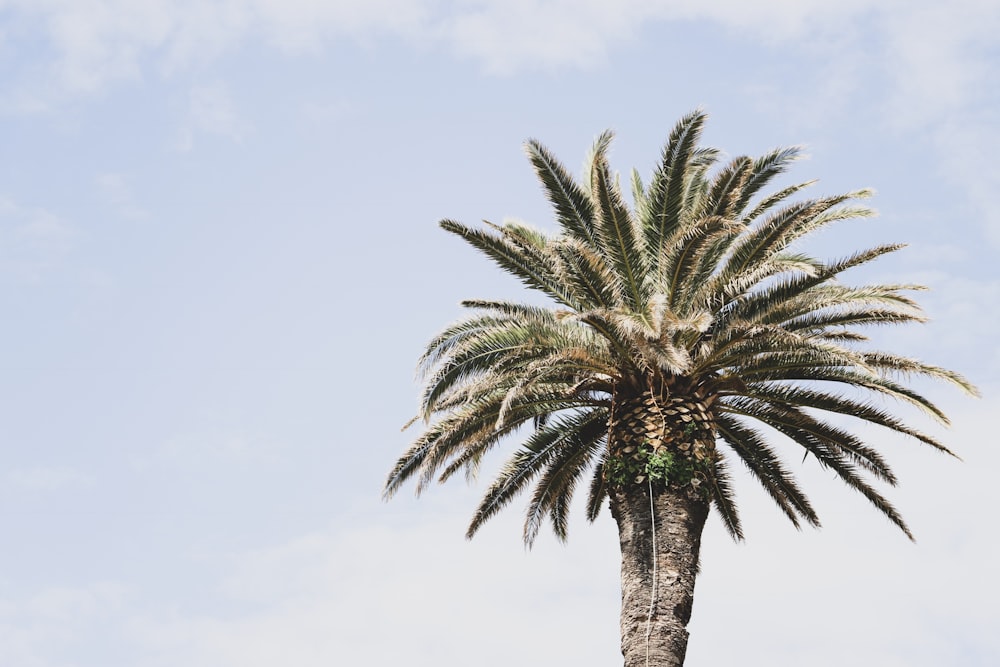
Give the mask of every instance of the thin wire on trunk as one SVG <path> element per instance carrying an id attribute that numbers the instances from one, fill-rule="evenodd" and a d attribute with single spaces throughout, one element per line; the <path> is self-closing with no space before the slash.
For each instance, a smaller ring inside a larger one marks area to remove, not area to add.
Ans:
<path id="1" fill-rule="evenodd" d="M 652 579 L 650 607 L 648 612 L 645 642 L 645 659 L 646 667 L 649 667 L 649 651 L 652 628 L 651 622 L 655 604 L 657 589 L 657 549 L 655 519 L 655 511 L 652 480 L 648 470 L 646 471 L 650 500 L 651 519 L 652 557 Z M 657 400 L 651 379 L 648 379 L 650 397 L 662 421 L 664 438 L 667 430 L 666 417 Z"/>
<path id="2" fill-rule="evenodd" d="M 657 586 L 657 550 L 655 520 L 655 511 L 653 497 L 653 490 L 651 477 L 647 476 L 650 499 L 652 538 L 652 576 L 651 597 L 650 606 L 647 618 L 647 624 L 645 642 L 645 657 L 646 667 L 649 667 L 649 658 L 650 640 L 652 629 L 651 622 L 655 605 Z"/>

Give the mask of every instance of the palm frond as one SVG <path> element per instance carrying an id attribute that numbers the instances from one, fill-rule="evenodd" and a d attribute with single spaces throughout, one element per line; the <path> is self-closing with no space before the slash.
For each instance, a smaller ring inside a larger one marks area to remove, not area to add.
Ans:
<path id="1" fill-rule="evenodd" d="M 786 434 L 795 433 L 794 439 L 822 462 L 836 461 L 848 461 L 890 485 L 896 485 L 897 479 L 882 455 L 851 433 L 811 416 L 797 406 L 787 403 L 771 400 L 761 400 L 748 396 L 723 399 L 727 410 L 755 418 Z"/>
<path id="2" fill-rule="evenodd" d="M 467 537 L 471 538 L 485 522 L 504 507 L 547 468 L 548 464 L 556 458 L 561 451 L 571 448 L 587 425 L 607 417 L 600 410 L 567 415 L 553 420 L 543 428 L 537 429 L 507 463 L 487 490 L 467 530 Z"/>
<path id="3" fill-rule="evenodd" d="M 806 234 L 817 230 L 834 221 L 871 216 L 875 213 L 867 207 L 855 206 L 838 206 L 849 200 L 871 196 L 868 190 L 860 190 L 852 193 L 792 204 L 772 213 L 758 225 L 749 229 L 734 246 L 730 257 L 723 269 L 723 273 L 738 277 L 787 247 L 791 243 Z"/>
<path id="4" fill-rule="evenodd" d="M 773 383 L 751 383 L 742 394 L 770 401 L 810 408 L 852 417 L 878 425 L 911 437 L 952 456 L 956 456 L 953 452 L 933 437 L 909 426 L 883 409 L 877 407 L 871 403 L 857 400 L 841 395 L 798 386 L 784 386 Z"/>
<path id="5" fill-rule="evenodd" d="M 525 543 L 530 546 L 534 541 L 546 515 L 550 516 L 555 534 L 561 541 L 566 539 L 566 511 L 580 476 L 589 468 L 605 446 L 607 413 L 603 411 L 593 411 L 588 419 L 582 420 L 578 428 L 568 432 L 564 446 L 545 464 L 531 497 L 526 514 L 523 535 Z"/>
<path id="6" fill-rule="evenodd" d="M 744 537 L 730 478 L 724 457 L 716 461 L 714 474 L 711 481 L 712 485 L 712 503 L 719 513 L 728 532 L 735 541 L 742 541 Z"/>
<path id="7" fill-rule="evenodd" d="M 864 389 L 896 399 L 916 407 L 946 427 L 950 423 L 948 417 L 929 399 L 916 391 L 882 376 L 865 373 L 852 369 L 835 366 L 824 367 L 820 366 L 794 365 L 783 366 L 777 365 L 762 365 L 756 368 L 749 367 L 740 369 L 741 376 L 746 382 L 765 381 L 808 381 L 833 382 Z"/>
<path id="8" fill-rule="evenodd" d="M 452 220 L 442 220 L 439 225 L 444 229 L 459 236 L 492 259 L 499 267 L 521 280 L 526 286 L 541 291 L 558 302 L 572 308 L 578 306 L 570 293 L 556 278 L 550 259 L 540 252 L 529 250 L 512 242 L 509 238 L 498 236 L 474 229 Z"/>
<path id="9" fill-rule="evenodd" d="M 803 148 L 796 146 L 781 148 L 777 148 L 754 160 L 749 177 L 741 192 L 740 196 L 736 204 L 736 209 L 741 210 L 746 207 L 754 196 L 775 177 L 786 171 L 791 164 L 802 156 Z M 748 220 L 754 220 L 758 214 L 748 216 Z M 773 206 L 773 201 L 767 207 Z M 767 209 L 763 207 L 757 207 L 763 210 Z"/>
<path id="10" fill-rule="evenodd" d="M 593 523 L 599 515 L 604 501 L 608 496 L 607 482 L 605 478 L 605 459 L 603 456 L 595 465 L 590 484 L 586 509 L 586 517 L 589 522 Z"/>
<path id="11" fill-rule="evenodd" d="M 907 376 L 924 376 L 947 382 L 958 388 L 971 397 L 980 397 L 978 389 L 967 379 L 959 373 L 937 366 L 927 364 L 918 360 L 882 352 L 869 352 L 861 354 L 866 363 L 873 367 L 900 375 Z"/>
<path id="12" fill-rule="evenodd" d="M 581 188 L 558 160 L 543 146 L 538 141 L 530 140 L 525 144 L 525 149 L 550 202 L 556 210 L 556 219 L 566 235 L 589 245 L 594 245 L 594 213 L 592 204 L 585 190 Z"/>
<path id="13" fill-rule="evenodd" d="M 557 273 L 560 278 L 586 308 L 592 309 L 601 308 L 619 308 L 624 306 L 626 299 L 621 290 L 623 286 L 598 253 L 587 246 L 572 239 L 566 239 L 553 244 L 551 249 L 556 261 Z"/>
<path id="14" fill-rule="evenodd" d="M 650 258 L 659 258 L 680 226 L 687 183 L 687 171 L 692 162 L 699 138 L 707 116 L 703 111 L 697 110 L 685 116 L 675 125 L 663 150 L 660 164 L 655 171 L 649 186 L 648 201 L 645 211 L 648 218 L 641 221 Z"/>
<path id="15" fill-rule="evenodd" d="M 800 528 L 800 518 L 817 527 L 821 524 L 815 511 L 791 474 L 786 469 L 763 435 L 730 415 L 724 412 L 719 415 L 717 424 L 720 438 L 726 442 L 743 462 L 751 473 L 761 484 L 777 505 L 796 528 Z"/>
<path id="16" fill-rule="evenodd" d="M 753 321 L 760 315 L 782 307 L 821 285 L 829 285 L 830 280 L 847 270 L 856 267 L 904 247 L 898 243 L 880 246 L 856 253 L 830 264 L 817 264 L 812 271 L 802 271 L 797 274 L 775 282 L 755 292 L 748 291 L 761 280 L 775 274 L 770 271 L 762 272 L 755 276 L 743 277 L 733 276 L 721 271 L 704 284 L 697 297 L 700 303 L 715 304 L 719 310 L 720 329 L 725 327 L 727 322 Z M 782 265 L 775 269 L 784 270 Z"/>
<path id="17" fill-rule="evenodd" d="M 636 222 L 622 197 L 618 183 L 611 173 L 604 149 L 595 154 L 592 170 L 591 192 L 595 205 L 597 241 L 602 254 L 622 286 L 621 290 L 628 306 L 635 310 L 640 310 L 644 302 L 643 277 L 647 271 L 642 237 L 638 232 Z"/>

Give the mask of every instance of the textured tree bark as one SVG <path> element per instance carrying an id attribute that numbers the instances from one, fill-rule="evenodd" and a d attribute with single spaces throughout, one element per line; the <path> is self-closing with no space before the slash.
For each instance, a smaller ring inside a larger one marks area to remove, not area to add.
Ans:
<path id="1" fill-rule="evenodd" d="M 691 614 L 702 532 L 709 510 L 709 501 L 696 497 L 689 491 L 653 486 L 655 514 L 656 594 L 649 623 L 654 570 L 653 563 L 654 550 L 648 485 L 630 485 L 610 491 L 611 511 L 618 525 L 622 558 L 621 581 L 622 587 L 621 634 L 625 667 L 680 667 L 684 662 L 689 634 L 686 628 Z"/>

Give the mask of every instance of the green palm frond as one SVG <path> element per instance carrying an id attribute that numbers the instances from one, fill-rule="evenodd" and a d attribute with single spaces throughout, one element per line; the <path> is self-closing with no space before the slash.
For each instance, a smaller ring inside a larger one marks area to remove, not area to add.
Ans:
<path id="1" fill-rule="evenodd" d="M 802 148 L 797 146 L 777 148 L 754 160 L 747 182 L 736 205 L 737 211 L 745 208 L 756 194 L 775 177 L 785 172 L 792 163 L 802 157 Z M 793 186 L 794 190 L 790 188 L 777 193 L 782 197 L 771 201 L 766 198 L 758 208 L 745 219 L 749 221 L 755 220 L 759 215 L 773 207 L 777 203 L 800 189 L 800 186 Z"/>
<path id="2" fill-rule="evenodd" d="M 750 227 L 734 246 L 730 257 L 721 271 L 724 275 L 735 277 L 751 272 L 756 267 L 788 247 L 792 242 L 833 222 L 847 219 L 867 217 L 875 214 L 870 208 L 859 206 L 838 206 L 852 199 L 870 196 L 870 191 L 859 191 L 854 193 L 791 204 L 769 215 L 757 225 Z"/>
<path id="3" fill-rule="evenodd" d="M 703 216 L 717 216 L 729 220 L 734 220 L 743 207 L 739 204 L 743 199 L 743 192 L 751 176 L 753 164 L 753 160 L 746 156 L 739 156 L 724 167 L 715 175 L 711 182 Z"/>
<path id="4" fill-rule="evenodd" d="M 605 258 L 618 280 L 627 305 L 634 310 L 641 310 L 646 299 L 643 287 L 643 279 L 647 271 L 642 236 L 638 233 L 637 224 L 622 196 L 618 182 L 611 172 L 603 146 L 595 155 L 592 171 L 591 191 L 595 206 L 597 242 L 601 255 Z"/>
<path id="5" fill-rule="evenodd" d="M 787 187 L 764 198 L 750 210 L 742 214 L 739 221 L 745 226 L 749 226 L 761 217 L 774 209 L 779 204 L 787 200 L 792 196 L 803 190 L 816 184 L 819 181 L 811 180 Z M 745 204 L 741 198 L 741 204 Z"/>
<path id="6" fill-rule="evenodd" d="M 491 258 L 504 270 L 518 278 L 527 286 L 541 291 L 557 302 L 572 308 L 579 307 L 570 292 L 558 281 L 550 258 L 538 249 L 531 249 L 513 242 L 503 235 L 499 236 L 471 228 L 451 220 L 442 220 L 439 225 L 444 229 L 459 236 Z"/>
<path id="7" fill-rule="evenodd" d="M 592 204 L 584 189 L 579 186 L 559 161 L 543 146 L 535 140 L 530 140 L 525 144 L 525 149 L 549 200 L 556 212 L 556 219 L 567 236 L 590 246 L 594 246 L 594 213 Z"/>
<path id="8" fill-rule="evenodd" d="M 607 412 L 595 412 L 568 438 L 567 445 L 551 459 L 545 463 L 529 503 L 525 518 L 523 538 L 529 547 L 534 541 L 546 515 L 550 518 L 554 532 L 560 540 L 566 540 L 567 514 L 577 482 L 605 446 L 604 437 L 606 433 Z"/>
<path id="9" fill-rule="evenodd" d="M 715 462 L 715 473 L 711 481 L 712 487 L 712 502 L 719 513 L 728 532 L 733 539 L 737 541 L 743 540 L 744 536 L 738 512 L 730 475 L 724 457 Z"/>
<path id="10" fill-rule="evenodd" d="M 781 309 L 788 313 L 790 304 L 795 305 L 804 314 L 821 307 L 816 297 L 826 288 L 827 306 L 841 305 L 829 300 L 835 292 L 846 298 L 851 288 L 831 287 L 831 281 L 843 272 L 905 247 L 895 244 L 875 247 L 829 264 L 815 262 L 802 267 L 799 271 L 776 280 L 761 289 L 750 291 L 758 281 L 775 274 L 770 272 L 742 280 L 734 279 L 721 272 L 705 283 L 698 295 L 699 302 L 714 304 L 719 308 L 720 331 L 730 323 L 754 321 L 765 314 Z M 791 270 L 792 264 L 773 267 L 780 271 Z M 893 296 L 898 304 L 900 296 L 897 291 Z M 795 317 L 790 313 L 785 317 Z M 912 306 L 912 301 L 905 305 Z"/>
<path id="11" fill-rule="evenodd" d="M 718 418 L 719 434 L 722 440 L 726 442 L 743 462 L 751 473 L 761 484 L 781 510 L 796 528 L 800 527 L 800 518 L 817 527 L 820 525 L 818 516 L 792 475 L 785 468 L 776 454 L 762 434 L 726 413 L 721 413 Z"/>
<path id="12" fill-rule="evenodd" d="M 720 241 L 724 241 L 738 231 L 737 224 L 721 216 L 712 216 L 701 220 L 673 243 L 661 259 L 661 273 L 664 282 L 663 288 L 668 297 L 670 306 L 682 312 L 690 309 L 692 298 L 701 284 L 692 282 L 691 278 L 702 273 L 707 257 L 711 258 L 718 248 Z"/>
<path id="13" fill-rule="evenodd" d="M 744 395 L 769 401 L 829 412 L 852 417 L 904 434 L 955 457 L 953 452 L 935 438 L 909 426 L 883 409 L 869 402 L 856 400 L 845 396 L 797 386 L 785 386 L 775 383 L 752 383 L 745 389 Z"/>
<path id="14" fill-rule="evenodd" d="M 606 412 L 593 410 L 559 418 L 536 430 L 506 464 L 489 487 L 474 514 L 467 533 L 470 537 L 490 518 L 500 511 L 555 460 L 561 451 L 570 450 L 579 439 L 587 436 L 581 434 L 589 425 L 606 420 Z"/>
<path id="15" fill-rule="evenodd" d="M 696 149 L 707 115 L 699 110 L 684 116 L 675 126 L 663 150 L 661 162 L 650 181 L 647 206 L 645 212 L 647 217 L 642 220 L 647 245 L 651 257 L 658 259 L 670 244 L 671 240 L 681 227 L 683 207 L 685 200 L 685 191 L 690 185 L 688 170 L 691 165 L 706 167 L 711 156 L 705 155 L 698 159 Z"/>
<path id="16" fill-rule="evenodd" d="M 552 252 L 556 262 L 558 275 L 577 298 L 590 309 L 607 308 L 622 308 L 626 300 L 622 291 L 623 287 L 599 254 L 586 245 L 571 239 L 567 239 L 552 244 Z"/>
<path id="17" fill-rule="evenodd" d="M 787 403 L 760 400 L 747 396 L 725 400 L 726 410 L 738 414 L 752 417 L 789 436 L 813 454 L 823 463 L 833 466 L 834 461 L 848 461 L 892 486 L 897 483 L 896 477 L 882 456 L 855 436 L 826 422 L 814 418 L 797 406 Z"/>
<path id="18" fill-rule="evenodd" d="M 599 515 L 605 499 L 607 498 L 608 490 L 608 485 L 605 473 L 605 458 L 603 454 L 595 464 L 591 479 L 586 506 L 586 517 L 589 522 L 593 523 Z"/>
<path id="19" fill-rule="evenodd" d="M 924 363 L 918 360 L 882 352 L 868 352 L 863 354 L 863 358 L 868 365 L 902 376 L 924 376 L 947 382 L 960 389 L 968 395 L 974 397 L 980 397 L 978 389 L 967 379 L 959 373 L 940 367 Z"/>

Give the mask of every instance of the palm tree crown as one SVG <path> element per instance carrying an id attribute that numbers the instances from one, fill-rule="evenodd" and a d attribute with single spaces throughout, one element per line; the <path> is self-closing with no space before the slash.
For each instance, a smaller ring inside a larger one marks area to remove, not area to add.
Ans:
<path id="1" fill-rule="evenodd" d="M 892 485 L 897 481 L 881 453 L 826 417 L 846 415 L 896 431 L 950 454 L 949 449 L 863 396 L 886 396 L 912 404 L 943 423 L 947 418 L 930 400 L 902 383 L 910 376 L 938 377 L 975 394 L 975 389 L 956 373 L 894 354 L 866 349 L 860 327 L 923 321 L 921 311 L 909 294 L 921 287 L 902 283 L 850 286 L 837 280 L 841 273 L 903 247 L 884 244 L 835 261 L 819 260 L 794 248 L 798 239 L 831 223 L 873 214 L 857 201 L 869 197 L 869 191 L 795 201 L 807 182 L 762 195 L 762 188 L 800 155 L 797 148 L 778 149 L 756 158 L 742 156 L 720 165 L 719 151 L 698 146 L 706 114 L 696 110 L 676 124 L 647 186 L 633 173 L 631 207 L 607 161 L 611 133 L 598 137 L 579 184 L 541 144 L 529 140 L 525 149 L 554 209 L 559 232 L 553 236 L 513 221 L 479 230 L 448 219 L 440 222 L 531 288 L 553 300 L 552 308 L 502 301 L 465 301 L 473 313 L 433 338 L 419 364 L 425 381 L 420 410 L 427 427 L 395 465 L 384 488 L 387 498 L 414 476 L 419 491 L 436 478 L 443 481 L 460 471 L 474 475 L 483 456 L 507 436 L 525 433 L 523 441 L 485 493 L 468 530 L 469 536 L 520 492 L 531 488 L 523 539 L 530 544 L 547 516 L 558 537 L 565 538 L 570 501 L 580 480 L 589 481 L 588 517 L 593 520 L 611 491 L 634 486 L 669 486 L 712 503 L 734 539 L 743 535 L 727 472 L 734 458 L 742 462 L 794 525 L 820 523 L 815 511 L 770 442 L 777 431 L 865 497 L 907 535 L 911 534 L 895 508 L 872 485 L 873 478 Z"/>

